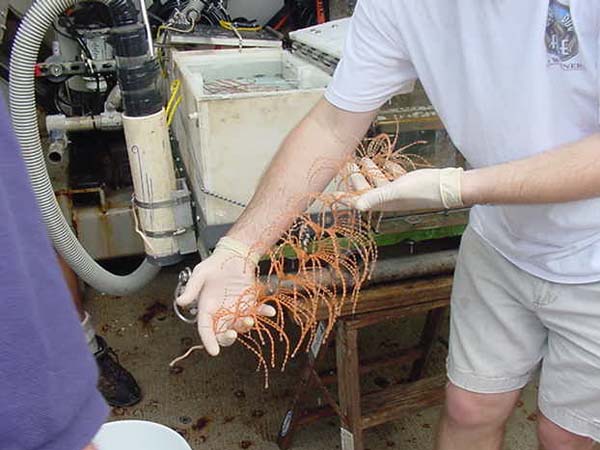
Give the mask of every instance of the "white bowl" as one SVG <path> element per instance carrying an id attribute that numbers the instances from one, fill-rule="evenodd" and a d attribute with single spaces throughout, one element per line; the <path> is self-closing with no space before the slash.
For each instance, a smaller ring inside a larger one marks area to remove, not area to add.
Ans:
<path id="1" fill-rule="evenodd" d="M 192 450 L 183 437 L 173 430 L 163 425 L 147 421 L 133 420 L 124 420 L 104 424 L 94 439 L 93 442 L 99 450 Z"/>

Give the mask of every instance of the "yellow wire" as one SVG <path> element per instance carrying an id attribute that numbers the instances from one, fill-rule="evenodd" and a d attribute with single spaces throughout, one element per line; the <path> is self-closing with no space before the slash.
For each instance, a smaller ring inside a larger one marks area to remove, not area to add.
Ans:
<path id="1" fill-rule="evenodd" d="M 183 33 L 188 33 L 192 32 L 195 28 L 195 22 L 192 22 L 190 27 L 187 29 L 181 29 L 167 25 L 161 25 L 161 27 L 165 30 L 173 31 Z"/>
<path id="2" fill-rule="evenodd" d="M 156 42 L 164 45 L 166 41 L 166 31 L 174 31 L 182 33 L 189 33 L 193 31 L 195 27 L 195 24 L 192 20 L 191 26 L 187 29 L 183 30 L 164 24 L 160 25 L 157 30 Z M 165 67 L 164 60 L 163 48 L 159 47 L 157 50 L 156 55 L 162 70 L 162 74 L 164 78 L 167 78 L 167 71 Z M 164 39 L 161 43 L 161 40 L 164 36 Z"/>
<path id="3" fill-rule="evenodd" d="M 249 27 L 235 27 L 232 23 L 228 21 L 220 20 L 219 25 L 223 28 L 230 31 L 238 30 L 239 31 L 259 31 L 263 28 L 261 26 Z"/>
<path id="4" fill-rule="evenodd" d="M 166 108 L 166 112 L 167 116 L 169 115 L 180 89 L 181 83 L 179 79 L 176 79 L 172 81 L 171 86 L 171 93 Z"/>
<path id="5" fill-rule="evenodd" d="M 178 96 L 174 104 L 172 109 L 167 116 L 167 126 L 171 126 L 172 122 L 173 122 L 174 116 L 182 100 L 182 96 Z"/>
<path id="6" fill-rule="evenodd" d="M 164 66 L 163 49 L 162 47 L 158 47 L 156 54 L 162 72 L 163 78 L 167 78 L 167 73 L 165 68 Z M 157 34 L 156 41 L 159 44 L 164 44 L 164 42 L 160 42 L 163 36 L 163 32 L 168 28 L 164 25 L 160 25 L 157 30 Z"/>
<path id="7" fill-rule="evenodd" d="M 170 97 L 167 104 L 165 112 L 167 117 L 167 125 L 170 126 L 174 118 L 175 113 L 178 107 L 182 100 L 182 97 L 179 93 L 181 87 L 181 83 L 179 79 L 174 79 L 171 84 L 171 92 Z"/>

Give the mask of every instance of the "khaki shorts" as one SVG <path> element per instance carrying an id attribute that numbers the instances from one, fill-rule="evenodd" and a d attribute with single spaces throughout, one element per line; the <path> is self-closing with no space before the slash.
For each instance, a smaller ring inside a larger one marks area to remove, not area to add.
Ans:
<path id="1" fill-rule="evenodd" d="M 448 363 L 448 376 L 453 384 L 466 390 L 479 393 L 499 393 L 517 390 L 525 386 L 541 364 L 541 373 L 538 403 L 541 411 L 547 418 L 568 431 L 600 441 L 600 283 L 577 285 L 556 284 L 535 277 L 519 269 L 500 254 L 469 227 L 464 234 L 459 255 L 452 296 L 450 344 Z"/>

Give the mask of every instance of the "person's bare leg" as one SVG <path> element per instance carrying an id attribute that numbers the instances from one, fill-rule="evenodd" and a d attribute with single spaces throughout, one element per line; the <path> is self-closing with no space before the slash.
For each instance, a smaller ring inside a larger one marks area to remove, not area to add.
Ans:
<path id="1" fill-rule="evenodd" d="M 74 304 L 78 312 L 81 321 L 83 321 L 85 317 L 85 312 L 83 307 L 82 296 L 81 290 L 79 284 L 79 280 L 76 274 L 61 256 L 57 252 L 57 257 L 65 280 L 69 289 Z"/>
<path id="2" fill-rule="evenodd" d="M 69 289 L 74 304 L 79 315 L 84 332 L 86 336 L 86 340 L 91 352 L 95 354 L 100 348 L 96 338 L 95 330 L 91 322 L 91 319 L 84 309 L 83 304 L 83 298 L 78 278 L 76 274 L 61 256 L 57 252 L 57 257 L 65 280 Z"/>
<path id="3" fill-rule="evenodd" d="M 96 359 L 100 370 L 99 389 L 107 401 L 112 406 L 130 406 L 137 403 L 141 398 L 141 391 L 134 377 L 119 362 L 114 356 L 114 352 L 109 348 L 104 338 L 97 336 L 89 314 L 83 309 L 82 294 L 77 276 L 60 255 L 57 255 L 58 260 L 80 318 L 83 331 L 90 351 Z M 96 450 L 93 446 L 82 449 L 85 450 Z"/>
<path id="4" fill-rule="evenodd" d="M 500 450 L 503 442 L 506 423 L 513 410 L 520 395 L 520 391 L 497 394 L 481 394 L 469 392 L 450 383 L 446 390 L 446 401 L 441 417 L 435 450 Z"/>
<path id="5" fill-rule="evenodd" d="M 538 412 L 538 418 L 537 431 L 540 444 L 540 450 L 592 450 L 595 444 L 591 439 L 574 434 L 557 425 L 548 419 L 541 413 Z"/>

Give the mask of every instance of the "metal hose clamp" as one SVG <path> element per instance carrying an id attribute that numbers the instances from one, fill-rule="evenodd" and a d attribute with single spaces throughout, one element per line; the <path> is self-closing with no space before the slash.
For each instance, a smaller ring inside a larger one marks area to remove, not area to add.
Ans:
<path id="1" fill-rule="evenodd" d="M 178 279 L 178 283 L 175 289 L 174 295 L 173 306 L 174 311 L 178 318 L 183 321 L 187 323 L 192 324 L 196 323 L 197 319 L 197 307 L 192 307 L 189 311 L 194 317 L 189 317 L 184 314 L 180 309 L 177 303 L 177 299 L 184 291 L 186 286 L 192 275 L 192 268 L 187 267 L 180 272 Z"/>

